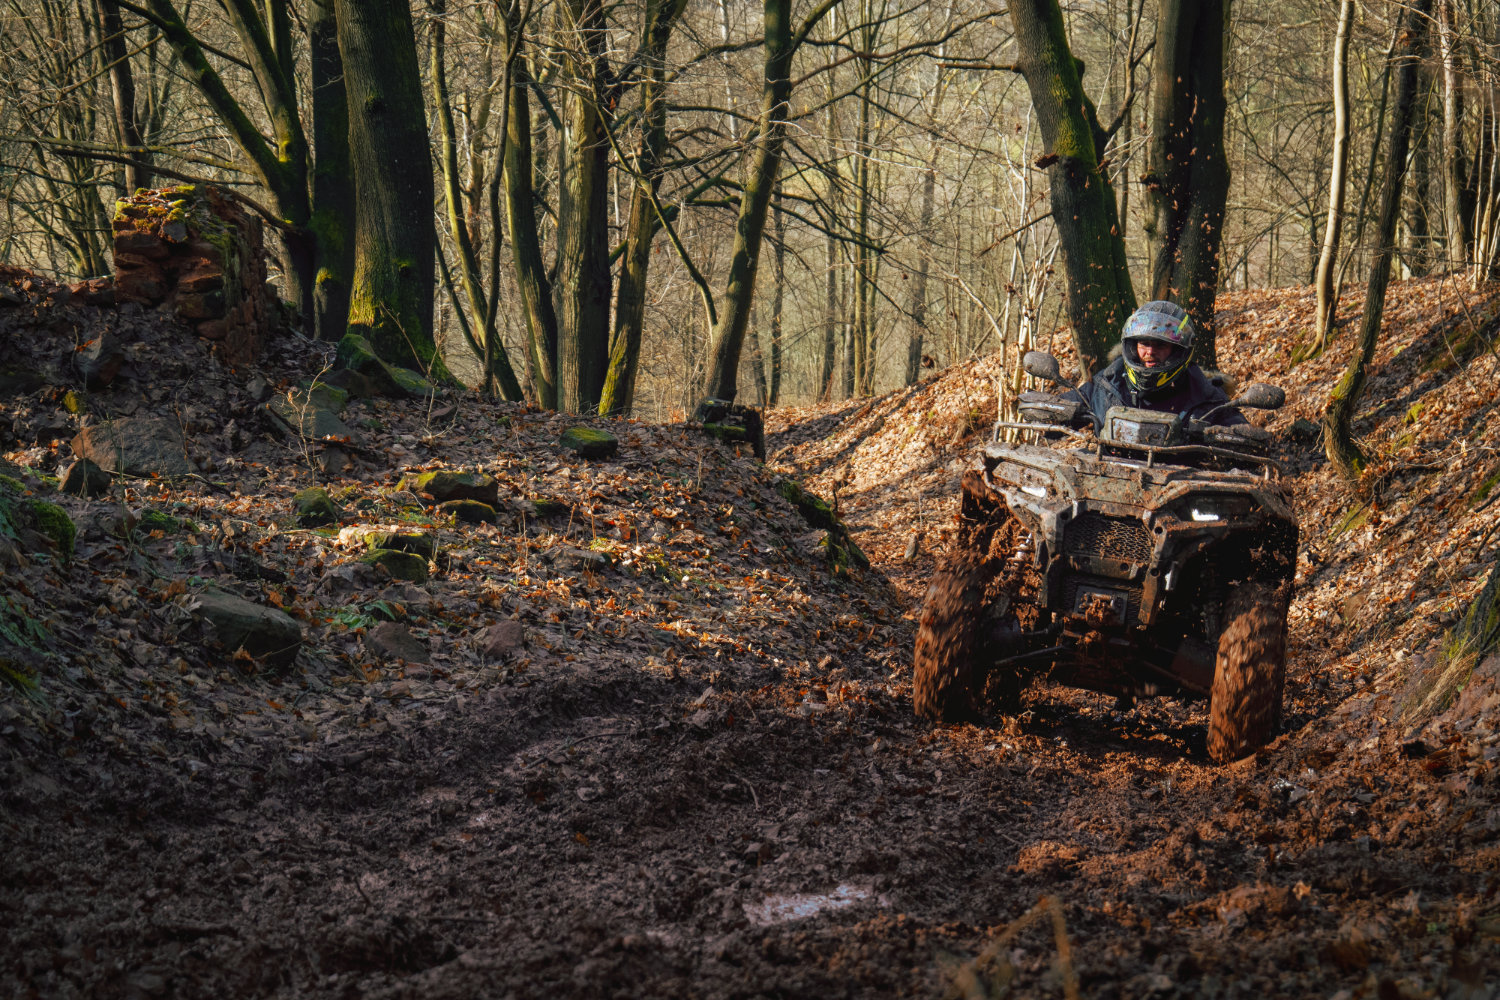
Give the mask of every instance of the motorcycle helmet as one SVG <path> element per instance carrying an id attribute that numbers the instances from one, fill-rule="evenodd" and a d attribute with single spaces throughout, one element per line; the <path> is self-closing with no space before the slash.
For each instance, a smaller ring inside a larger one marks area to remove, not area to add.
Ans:
<path id="1" fill-rule="evenodd" d="M 1145 303 L 1134 312 L 1125 323 L 1122 335 L 1122 354 L 1129 384 L 1140 393 L 1166 388 L 1185 370 L 1191 358 L 1196 331 L 1187 313 L 1174 303 L 1159 300 Z M 1142 340 L 1160 342 L 1172 349 L 1165 363 L 1147 367 L 1140 359 L 1137 348 Z"/>

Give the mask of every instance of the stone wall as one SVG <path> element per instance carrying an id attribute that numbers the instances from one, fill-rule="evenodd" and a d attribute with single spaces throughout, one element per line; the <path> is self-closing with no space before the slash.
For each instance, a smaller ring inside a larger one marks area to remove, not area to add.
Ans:
<path id="1" fill-rule="evenodd" d="M 185 186 L 141 191 L 116 203 L 113 221 L 116 296 L 119 301 L 166 307 L 202 338 L 213 343 L 217 352 L 230 364 L 246 363 L 258 357 L 278 307 L 267 287 L 262 222 L 213 187 Z"/>

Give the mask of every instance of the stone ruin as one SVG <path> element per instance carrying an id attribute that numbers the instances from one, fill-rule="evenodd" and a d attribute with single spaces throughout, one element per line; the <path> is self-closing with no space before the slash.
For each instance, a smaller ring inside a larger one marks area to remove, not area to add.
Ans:
<path id="1" fill-rule="evenodd" d="M 211 344 L 228 364 L 241 364 L 257 359 L 280 307 L 266 281 L 263 223 L 214 187 L 190 185 L 157 190 L 139 190 L 129 198 L 117 201 L 112 222 L 115 266 L 114 291 L 117 302 L 136 302 L 148 307 L 164 307 Z"/>

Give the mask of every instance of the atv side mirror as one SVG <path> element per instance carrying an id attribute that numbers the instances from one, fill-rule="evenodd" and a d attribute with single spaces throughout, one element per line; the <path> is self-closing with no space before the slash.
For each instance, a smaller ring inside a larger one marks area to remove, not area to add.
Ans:
<path id="1" fill-rule="evenodd" d="M 1022 363 L 1023 370 L 1028 374 L 1046 381 L 1067 385 L 1061 374 L 1056 358 L 1047 352 L 1033 350 L 1028 352 L 1023 356 Z"/>
<path id="2" fill-rule="evenodd" d="M 1283 389 L 1267 383 L 1250 383 L 1237 398 L 1233 400 L 1231 405 L 1247 407 L 1257 409 L 1277 409 L 1283 406 L 1285 402 L 1285 393 Z"/>

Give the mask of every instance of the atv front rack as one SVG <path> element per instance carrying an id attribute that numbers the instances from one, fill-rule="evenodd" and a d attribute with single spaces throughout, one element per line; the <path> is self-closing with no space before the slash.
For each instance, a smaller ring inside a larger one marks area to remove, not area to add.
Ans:
<path id="1" fill-rule="evenodd" d="M 1008 428 L 1039 431 L 1045 433 L 1061 433 L 1095 449 L 1097 458 L 1103 460 L 1105 447 L 1145 455 L 1146 467 L 1154 467 L 1157 456 L 1180 456 L 1184 457 L 1209 455 L 1235 462 L 1259 466 L 1283 476 L 1286 471 L 1281 462 L 1269 457 L 1208 444 L 1160 445 L 1147 445 L 1103 439 L 1095 435 L 1064 426 L 1032 422 L 1003 421 L 995 423 L 995 429 Z"/>

